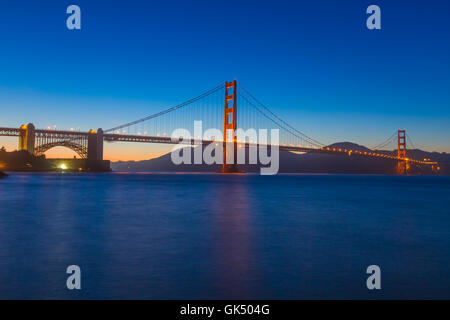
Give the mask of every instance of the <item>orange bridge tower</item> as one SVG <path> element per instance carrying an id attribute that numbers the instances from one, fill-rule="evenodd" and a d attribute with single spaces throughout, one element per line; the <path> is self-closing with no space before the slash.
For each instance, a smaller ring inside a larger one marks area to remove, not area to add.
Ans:
<path id="1" fill-rule="evenodd" d="M 235 79 L 234 81 L 225 83 L 225 93 L 224 116 L 223 148 L 223 160 L 222 173 L 234 173 L 238 172 L 237 161 L 237 139 L 236 135 L 237 123 L 237 83 Z"/>
<path id="2" fill-rule="evenodd" d="M 398 130 L 398 156 L 397 154 L 398 160 L 398 173 L 401 174 L 407 174 L 408 168 L 406 153 L 406 130 Z"/>

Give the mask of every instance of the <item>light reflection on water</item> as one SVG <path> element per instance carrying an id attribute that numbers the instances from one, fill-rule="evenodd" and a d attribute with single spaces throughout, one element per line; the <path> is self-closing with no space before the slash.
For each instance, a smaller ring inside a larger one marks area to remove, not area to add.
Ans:
<path id="1" fill-rule="evenodd" d="M 450 245 L 450 177 L 412 177 L 321 175 L 282 175 L 267 177 L 252 175 L 115 173 L 105 174 L 14 174 L 0 181 L 0 298 L 158 298 L 162 299 L 231 298 L 450 298 Z M 379 264 L 382 270 L 382 291 L 370 293 L 365 286 L 365 268 L 371 264 Z M 66 267 L 72 264 L 80 265 L 82 272 L 82 290 L 77 292 L 65 289 Z"/>

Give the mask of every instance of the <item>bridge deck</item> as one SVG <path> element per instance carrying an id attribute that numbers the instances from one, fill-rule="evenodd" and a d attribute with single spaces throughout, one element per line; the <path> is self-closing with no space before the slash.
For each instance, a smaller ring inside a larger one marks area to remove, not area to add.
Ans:
<path id="1" fill-rule="evenodd" d="M 20 130 L 21 129 L 15 128 L 6 128 L 0 127 L 0 136 L 19 136 Z"/>
<path id="2" fill-rule="evenodd" d="M 299 152 L 321 153 L 352 156 L 353 155 L 374 158 L 408 161 L 412 163 L 432 165 L 438 164 L 436 162 L 416 160 L 407 158 L 400 158 L 388 154 L 377 152 L 371 152 L 328 147 L 316 148 L 312 148 L 300 146 L 286 145 L 279 145 L 279 150 Z M 104 134 L 104 141 L 138 142 L 151 143 L 174 144 L 197 145 L 203 144 L 204 145 L 208 145 L 212 143 L 222 143 L 222 141 L 203 140 L 199 141 L 194 139 L 186 139 L 182 140 L 174 139 L 170 137 L 134 135 L 108 134 Z M 252 144 L 240 142 L 238 142 L 238 146 L 247 148 L 254 147 L 271 147 L 271 145 Z"/>
<path id="3" fill-rule="evenodd" d="M 353 155 L 374 158 L 407 161 L 413 163 L 429 165 L 436 165 L 438 162 L 416 160 L 407 158 L 402 158 L 379 152 L 370 151 L 350 150 L 346 149 L 325 147 L 319 148 L 313 148 L 300 146 L 286 145 L 279 145 L 280 150 L 299 152 L 318 153 L 322 153 L 351 156 Z M 203 140 L 199 141 L 192 139 L 188 139 L 180 140 L 169 137 L 136 135 L 110 134 L 104 134 L 103 139 L 108 142 L 112 142 L 116 141 L 121 142 L 135 142 L 150 143 L 173 144 L 198 145 L 202 144 L 207 145 L 213 143 L 221 143 L 222 141 Z M 36 137 L 49 137 L 65 139 L 76 138 L 85 138 L 93 132 L 87 132 L 55 130 L 36 129 L 35 131 Z M 20 136 L 21 128 L 10 128 L 0 127 L 0 136 Z M 270 147 L 270 145 L 260 145 L 238 142 L 238 147 L 243 147 L 247 148 L 254 147 Z"/>
<path id="4" fill-rule="evenodd" d="M 60 135 L 78 137 L 85 137 L 89 135 L 89 132 L 72 131 L 60 130 L 52 130 L 40 129 L 36 129 L 35 132 L 36 136 L 46 136 L 50 135 L 55 136 Z M 20 136 L 20 132 L 23 130 L 19 128 L 12 128 L 0 127 L 0 136 Z"/>

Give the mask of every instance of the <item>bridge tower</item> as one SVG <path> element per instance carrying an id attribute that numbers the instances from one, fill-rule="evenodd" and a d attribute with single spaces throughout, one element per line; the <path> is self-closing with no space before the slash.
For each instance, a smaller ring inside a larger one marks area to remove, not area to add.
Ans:
<path id="1" fill-rule="evenodd" d="M 35 128 L 33 124 L 29 123 L 30 124 L 26 125 L 25 124 L 20 127 L 19 138 L 19 145 L 18 149 L 19 151 L 24 150 L 28 151 L 30 154 L 34 155 L 35 151 L 35 139 L 36 141 L 35 132 Z"/>
<path id="2" fill-rule="evenodd" d="M 235 79 L 234 81 L 225 83 L 225 95 L 224 114 L 223 159 L 222 173 L 234 173 L 238 172 L 237 161 L 237 139 L 236 135 L 237 123 L 237 83 Z"/>
<path id="3" fill-rule="evenodd" d="M 401 174 L 407 174 L 408 164 L 407 165 L 406 154 L 406 130 L 402 129 L 404 130 L 398 130 L 398 173 Z"/>
<path id="4" fill-rule="evenodd" d="M 89 132 L 88 137 L 88 146 L 87 159 L 90 160 L 103 160 L 103 129 L 99 128 L 96 133 L 92 128 Z"/>

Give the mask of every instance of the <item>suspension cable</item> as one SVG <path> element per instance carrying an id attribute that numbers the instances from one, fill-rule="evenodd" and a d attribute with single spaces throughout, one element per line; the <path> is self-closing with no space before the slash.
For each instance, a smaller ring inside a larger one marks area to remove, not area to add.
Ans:
<path id="1" fill-rule="evenodd" d="M 412 140 L 407 133 L 406 136 L 410 144 L 412 145 L 413 149 L 417 149 L 416 148 Z"/>
<path id="2" fill-rule="evenodd" d="M 261 102 L 257 99 L 246 89 L 238 82 L 237 83 L 241 89 L 242 88 L 254 101 L 255 101 L 260 105 L 267 111 L 274 116 L 285 125 L 302 136 L 308 140 L 312 141 L 314 145 L 321 146 L 326 145 L 314 139 L 299 131 L 292 126 L 290 125 L 273 112 Z"/>
<path id="3" fill-rule="evenodd" d="M 300 136 L 292 132 L 291 130 L 284 127 L 266 114 L 259 108 L 254 104 L 248 100 L 245 96 L 238 92 L 238 95 L 241 97 L 248 103 L 253 107 L 265 117 L 274 123 L 281 128 L 285 130 L 294 136 L 302 140 L 308 140 L 301 136 Z M 308 142 L 317 147 L 321 147 L 321 145 L 308 141 Z"/>
<path id="4" fill-rule="evenodd" d="M 388 139 L 379 144 L 372 149 L 374 150 L 378 150 L 383 147 L 384 147 L 392 142 L 393 142 L 393 140 L 396 134 L 396 132 L 394 132 Z"/>
<path id="5" fill-rule="evenodd" d="M 129 126 L 155 118 L 186 106 L 203 98 L 223 88 L 225 86 L 223 83 L 218 86 L 210 90 L 209 90 L 198 96 L 182 103 L 157 113 L 138 120 L 133 121 L 104 131 L 105 133 L 118 130 Z"/>

